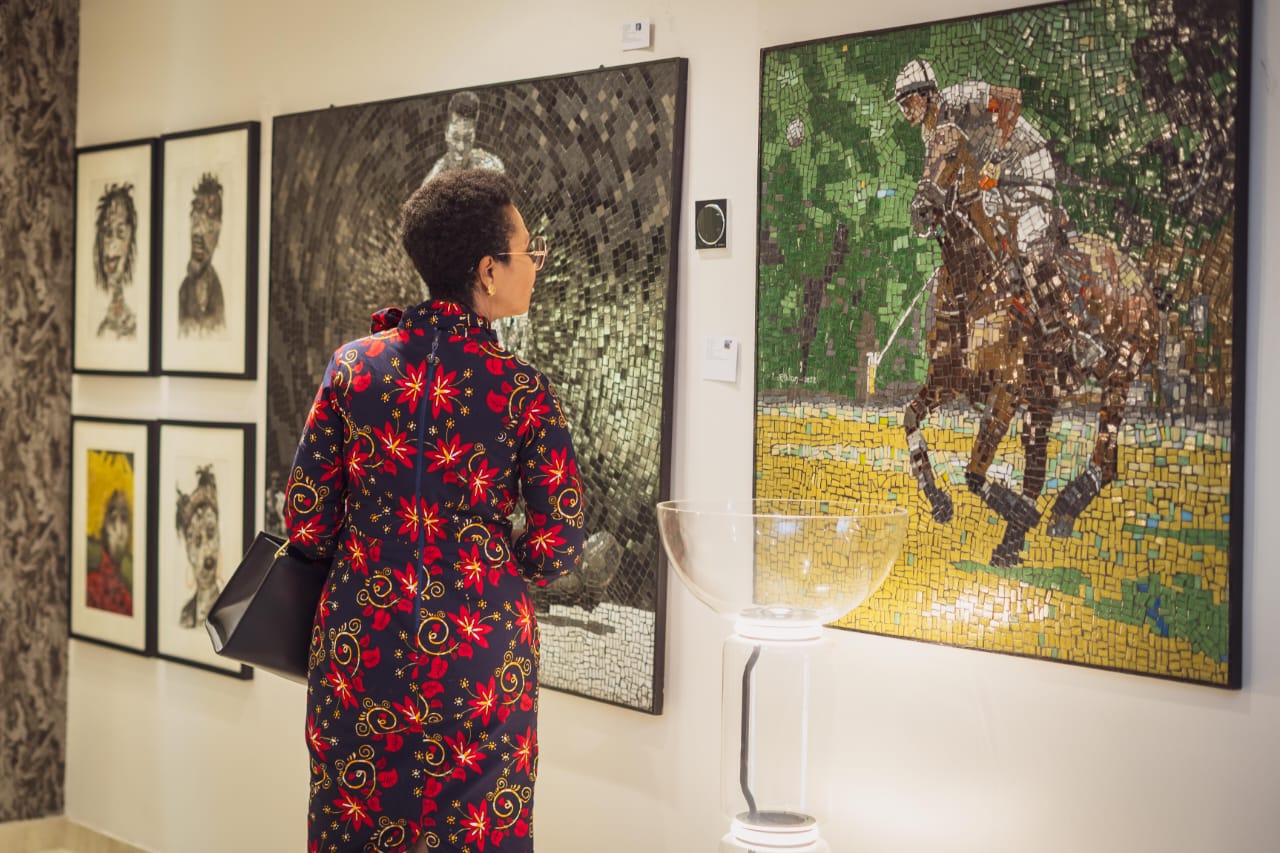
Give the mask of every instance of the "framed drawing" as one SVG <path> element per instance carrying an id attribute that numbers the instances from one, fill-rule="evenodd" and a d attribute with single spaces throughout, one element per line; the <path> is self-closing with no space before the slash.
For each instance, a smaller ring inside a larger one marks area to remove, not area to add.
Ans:
<path id="1" fill-rule="evenodd" d="M 156 139 L 146 139 L 82 148 L 77 151 L 73 347 L 73 370 L 82 373 L 119 374 L 148 374 L 154 371 L 156 350 L 152 306 L 154 301 L 153 254 L 160 242 L 152 224 L 158 220 Z"/>
<path id="2" fill-rule="evenodd" d="M 72 535 L 70 565 L 70 636 L 141 654 L 154 651 L 154 637 L 148 626 L 154 548 L 148 510 L 151 505 L 155 425 L 147 422 L 83 417 L 72 417 Z"/>
<path id="3" fill-rule="evenodd" d="M 165 235 L 160 277 L 160 367 L 164 374 L 252 379 L 256 377 L 259 144 L 259 123 L 249 122 L 162 136 L 164 217 Z"/>
<path id="4" fill-rule="evenodd" d="M 159 426 L 157 521 L 158 541 L 155 604 L 158 654 L 162 657 L 245 678 L 251 677 L 251 669 L 215 655 L 204 622 L 207 613 L 250 542 L 253 531 L 253 509 L 250 490 L 254 482 L 254 425 L 245 423 L 203 423 L 161 421 Z"/>
<path id="5" fill-rule="evenodd" d="M 653 511 L 668 489 L 675 299 L 686 61 L 674 59 L 277 117 L 273 126 L 266 484 L 267 528 L 281 532 L 284 491 L 299 435 L 330 353 L 340 344 L 368 333 L 370 312 L 387 305 L 413 306 L 426 298 L 420 281 L 397 239 L 400 204 L 431 174 L 462 166 L 500 169 L 514 179 L 526 223 L 553 246 L 528 315 L 499 322 L 501 341 L 549 375 L 570 418 L 585 489 L 587 550 L 584 573 L 535 593 L 542 643 L 542 685 L 651 713 L 661 712 L 666 574 Z M 354 179 L 363 188 L 359 198 L 342 189 Z M 359 234 L 358 240 L 334 240 L 334 234 Z"/>
<path id="6" fill-rule="evenodd" d="M 915 523 L 896 569 L 880 592 L 840 624 L 851 629 L 1219 686 L 1240 686 L 1243 361 L 1250 9 L 1248 2 L 1161 3 L 1144 0 L 1081 0 L 765 49 L 762 51 L 755 486 L 760 497 L 836 496 L 906 505 Z"/>

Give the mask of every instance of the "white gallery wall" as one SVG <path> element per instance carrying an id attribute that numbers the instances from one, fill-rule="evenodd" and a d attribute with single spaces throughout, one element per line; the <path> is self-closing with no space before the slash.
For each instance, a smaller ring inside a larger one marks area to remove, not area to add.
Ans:
<path id="1" fill-rule="evenodd" d="M 846 632 L 835 632 L 839 732 L 825 748 L 842 770 L 832 782 L 826 835 L 834 851 L 1276 851 L 1280 846 L 1280 567 L 1273 555 L 1280 551 L 1280 449 L 1272 440 L 1280 408 L 1280 345 L 1280 163 L 1280 90 L 1280 15 L 1268 0 L 1256 0 L 1250 185 L 1244 581 L 1244 690 L 1234 692 Z M 422 0 L 82 0 L 77 145 L 91 145 L 248 120 L 263 122 L 260 263 L 261 311 L 266 310 L 271 124 L 274 115 L 676 56 L 690 59 L 682 219 L 689 222 L 695 198 L 729 198 L 729 250 L 711 256 L 695 254 L 689 228 L 681 233 L 673 490 L 674 497 L 747 497 L 751 486 L 758 80 L 760 47 L 1007 8 L 1016 3 L 934 0 L 887 4 L 868 0 L 605 0 L 457 3 Z M 158 853 L 275 853 L 304 850 L 307 791 L 303 688 L 264 675 L 243 682 L 71 641 L 66 802 L 69 817 Z M 665 714 L 653 717 L 545 690 L 542 697 L 536 833 L 541 853 L 712 851 L 724 829 L 718 795 L 720 643 L 728 628 L 674 582 L 670 583 Z M 78 377 L 72 388 L 76 414 L 256 421 L 261 457 L 266 382 Z M 701 343 L 713 334 L 742 340 L 743 374 L 736 385 L 701 380 Z M 640 16 L 653 20 L 653 50 L 622 52 L 621 25 Z"/>

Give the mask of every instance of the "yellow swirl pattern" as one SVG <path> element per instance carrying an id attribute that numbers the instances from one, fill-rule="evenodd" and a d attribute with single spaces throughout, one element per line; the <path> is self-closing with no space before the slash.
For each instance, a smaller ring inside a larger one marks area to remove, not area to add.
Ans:
<path id="1" fill-rule="evenodd" d="M 418 649 L 430 655 L 442 656 L 450 654 L 456 650 L 458 643 L 451 640 L 451 629 L 448 621 L 442 613 L 429 613 L 423 612 L 417 636 Z"/>
<path id="2" fill-rule="evenodd" d="M 361 650 L 358 637 L 361 632 L 362 626 L 360 619 L 352 619 L 340 629 L 331 629 L 329 636 L 330 642 L 330 654 L 335 663 L 350 670 L 354 673 L 360 669 Z"/>
<path id="3" fill-rule="evenodd" d="M 362 711 L 357 720 L 355 731 L 360 737 L 373 737 L 403 731 L 406 727 L 398 715 L 390 706 L 389 701 L 375 702 L 371 699 L 365 698 L 362 703 Z"/>
<path id="4" fill-rule="evenodd" d="M 531 800 L 533 791 L 531 786 L 517 787 L 507 787 L 506 779 L 499 779 L 495 790 L 490 796 L 491 808 L 494 818 L 495 829 L 504 830 L 509 829 L 518 821 L 525 806 Z"/>
<path id="5" fill-rule="evenodd" d="M 377 781 L 377 771 L 374 763 L 375 751 L 371 745 L 366 744 L 359 747 L 355 753 L 347 760 L 338 762 L 338 782 L 341 787 L 368 797 L 376 791 Z"/>

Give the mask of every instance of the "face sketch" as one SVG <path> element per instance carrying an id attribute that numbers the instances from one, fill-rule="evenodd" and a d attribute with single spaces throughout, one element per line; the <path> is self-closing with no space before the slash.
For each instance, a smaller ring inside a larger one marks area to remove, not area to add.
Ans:
<path id="1" fill-rule="evenodd" d="M 133 204 L 131 184 L 117 185 L 112 183 L 100 199 L 95 225 L 95 275 L 98 285 L 105 290 L 116 293 L 125 286 L 131 284 L 133 260 L 136 254 L 136 210 Z"/>
<path id="2" fill-rule="evenodd" d="M 100 535 L 102 547 L 116 566 L 120 566 L 131 554 L 132 512 L 127 499 L 121 491 L 115 490 L 109 498 L 104 516 Z"/>
<path id="3" fill-rule="evenodd" d="M 456 114 L 452 114 L 445 134 L 445 139 L 450 157 L 462 160 L 467 158 L 475 144 L 476 132 L 476 124 L 474 118 L 469 118 Z"/>
<path id="4" fill-rule="evenodd" d="M 188 275 L 194 276 L 198 275 L 208 268 L 220 237 L 222 208 L 221 187 L 214 191 L 205 191 L 203 182 L 193 198 L 190 215 L 191 229 L 191 252 L 187 269 Z"/>
<path id="5" fill-rule="evenodd" d="M 216 583 L 219 565 L 220 543 L 217 509 L 209 505 L 202 505 L 193 512 L 186 528 L 181 534 L 184 540 L 188 560 L 194 572 L 197 587 L 202 589 L 210 587 Z"/>
<path id="6" fill-rule="evenodd" d="M 176 529 L 183 542 L 189 564 L 199 590 L 216 589 L 220 558 L 219 515 L 216 480 L 211 466 L 197 466 L 197 486 L 191 493 L 183 493 L 179 487 L 175 519 Z"/>

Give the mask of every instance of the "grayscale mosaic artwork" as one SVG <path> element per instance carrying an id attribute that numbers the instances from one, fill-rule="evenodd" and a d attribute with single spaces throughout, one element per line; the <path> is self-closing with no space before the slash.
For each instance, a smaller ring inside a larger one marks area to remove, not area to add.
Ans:
<path id="1" fill-rule="evenodd" d="M 662 706 L 665 576 L 653 505 L 667 496 L 675 276 L 686 61 L 664 61 L 276 117 L 273 127 L 268 394 L 266 453 L 268 530 L 282 531 L 283 490 L 303 421 L 330 353 L 341 343 L 368 333 L 370 312 L 387 305 L 414 305 L 426 296 L 396 237 L 400 204 L 431 172 L 468 165 L 503 170 L 521 191 L 518 204 L 532 233 L 545 235 L 552 250 L 528 315 L 498 324 L 504 343 L 549 375 L 571 421 L 586 493 L 588 541 L 582 574 L 537 593 L 545 686 L 653 713 Z"/>

